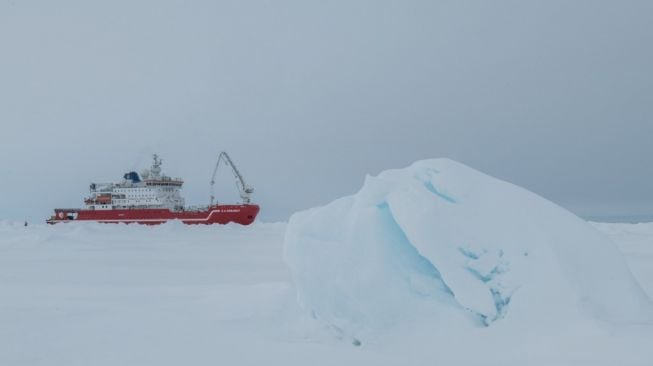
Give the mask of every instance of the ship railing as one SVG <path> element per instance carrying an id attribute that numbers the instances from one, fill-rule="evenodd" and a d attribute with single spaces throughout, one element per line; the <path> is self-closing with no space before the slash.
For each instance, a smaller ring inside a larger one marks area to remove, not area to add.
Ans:
<path id="1" fill-rule="evenodd" d="M 55 213 L 64 212 L 78 212 L 82 209 L 76 208 L 56 208 L 54 209 Z"/>
<path id="2" fill-rule="evenodd" d="M 90 187 L 90 191 L 93 192 L 105 192 L 109 193 L 114 190 L 113 189 L 115 185 L 112 183 L 91 183 Z"/>

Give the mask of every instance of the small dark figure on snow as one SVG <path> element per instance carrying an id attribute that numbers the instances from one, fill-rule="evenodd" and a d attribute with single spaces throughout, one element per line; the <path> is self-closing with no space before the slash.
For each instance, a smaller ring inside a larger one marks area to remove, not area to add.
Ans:
<path id="1" fill-rule="evenodd" d="M 28 222 L 26 221 L 25 220 L 24 226 L 27 227 L 28 226 Z"/>

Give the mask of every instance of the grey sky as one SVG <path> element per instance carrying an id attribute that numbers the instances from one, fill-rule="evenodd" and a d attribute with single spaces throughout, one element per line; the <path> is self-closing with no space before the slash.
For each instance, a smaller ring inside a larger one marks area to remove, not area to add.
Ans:
<path id="1" fill-rule="evenodd" d="M 185 195 L 189 204 L 207 203 L 209 175 L 218 152 L 227 149 L 256 191 L 254 199 L 261 204 L 263 221 L 286 219 L 291 212 L 323 203 L 358 190 L 365 176 L 425 158 L 446 156 L 520 185 L 583 214 L 653 213 L 653 1 L 212 1 L 0 1 L 0 179 L 0 218 L 42 220 L 56 207 L 80 207 L 90 181 L 119 181 L 124 171 L 148 167 L 151 152 L 163 156 L 165 173 L 186 178 Z M 229 175 L 222 176 L 219 199 L 227 201 L 237 199 Z"/>

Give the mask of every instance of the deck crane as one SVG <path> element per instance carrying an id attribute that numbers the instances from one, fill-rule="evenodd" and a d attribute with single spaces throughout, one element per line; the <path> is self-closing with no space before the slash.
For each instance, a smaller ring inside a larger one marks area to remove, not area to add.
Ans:
<path id="1" fill-rule="evenodd" d="M 215 178 L 219 167 L 221 162 L 231 167 L 232 172 L 236 180 L 236 184 L 238 188 L 240 196 L 242 199 L 244 204 L 250 204 L 250 197 L 254 190 L 251 186 L 247 185 L 239 171 L 227 153 L 223 151 L 219 154 L 212 176 L 210 183 L 210 206 L 213 206 L 214 202 L 214 190 Z"/>

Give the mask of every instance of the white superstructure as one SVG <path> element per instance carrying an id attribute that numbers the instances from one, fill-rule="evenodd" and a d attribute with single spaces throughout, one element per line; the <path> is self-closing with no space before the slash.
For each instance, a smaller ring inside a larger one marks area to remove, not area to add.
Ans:
<path id="1" fill-rule="evenodd" d="M 143 170 L 140 175 L 135 172 L 126 173 L 122 182 L 118 183 L 91 183 L 90 188 L 90 197 L 85 200 L 88 210 L 105 210 L 135 208 L 165 208 L 173 210 L 181 210 L 184 206 L 184 200 L 180 193 L 183 183 L 182 178 L 171 178 L 162 173 L 161 169 L 162 161 L 155 153 L 153 163 L 150 169 Z"/>

